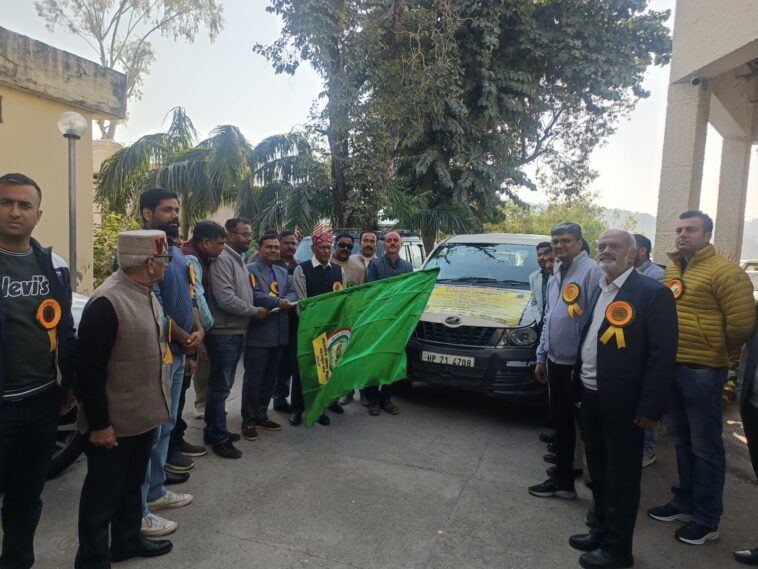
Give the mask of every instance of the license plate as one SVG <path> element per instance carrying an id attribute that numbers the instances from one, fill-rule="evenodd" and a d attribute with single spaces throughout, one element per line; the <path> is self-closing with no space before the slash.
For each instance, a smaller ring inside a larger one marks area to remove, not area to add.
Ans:
<path id="1" fill-rule="evenodd" d="M 421 360 L 425 362 L 440 364 L 445 365 L 450 365 L 464 367 L 474 367 L 475 363 L 475 358 L 471 357 L 450 355 L 448 354 L 443 354 L 434 352 L 422 351 L 421 356 Z"/>

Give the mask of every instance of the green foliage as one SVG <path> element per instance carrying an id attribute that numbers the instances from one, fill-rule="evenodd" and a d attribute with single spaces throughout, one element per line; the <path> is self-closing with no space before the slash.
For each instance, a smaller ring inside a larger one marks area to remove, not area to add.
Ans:
<path id="1" fill-rule="evenodd" d="M 116 254 L 118 233 L 122 231 L 140 229 L 141 227 L 138 221 L 128 216 L 112 211 L 106 211 L 103 215 L 101 223 L 95 226 L 94 241 L 94 260 L 93 265 L 94 287 L 99 286 L 112 272 L 113 264 Z"/>

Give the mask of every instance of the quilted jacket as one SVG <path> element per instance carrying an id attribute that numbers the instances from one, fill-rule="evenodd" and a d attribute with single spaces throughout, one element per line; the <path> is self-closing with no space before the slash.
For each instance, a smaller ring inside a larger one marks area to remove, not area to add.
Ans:
<path id="1" fill-rule="evenodd" d="M 682 292 L 677 301 L 677 310 L 679 326 L 679 338 L 677 354 L 677 362 L 716 368 L 728 368 L 728 354 L 742 345 L 750 336 L 754 328 L 756 318 L 751 281 L 744 271 L 733 262 L 717 253 L 711 244 L 699 250 L 682 271 L 680 252 L 668 254 L 673 262 L 666 268 L 663 282 L 670 288 L 678 286 L 677 280 L 683 284 Z"/>

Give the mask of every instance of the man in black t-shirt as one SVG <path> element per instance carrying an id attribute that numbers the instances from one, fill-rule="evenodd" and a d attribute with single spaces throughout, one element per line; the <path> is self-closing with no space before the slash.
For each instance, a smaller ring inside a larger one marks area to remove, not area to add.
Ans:
<path id="1" fill-rule="evenodd" d="M 41 216 L 41 190 L 35 182 L 23 174 L 7 174 L 0 177 L 0 308 L 0 494 L 4 494 L 2 512 L 3 539 L 0 567 L 29 568 L 34 564 L 33 538 L 41 514 L 42 504 L 40 498 L 56 442 L 58 418 L 62 402 L 67 407 L 69 387 L 73 373 L 73 347 L 74 337 L 69 270 L 63 260 L 30 237 Z M 57 367 L 62 372 L 61 390 L 57 381 Z"/>

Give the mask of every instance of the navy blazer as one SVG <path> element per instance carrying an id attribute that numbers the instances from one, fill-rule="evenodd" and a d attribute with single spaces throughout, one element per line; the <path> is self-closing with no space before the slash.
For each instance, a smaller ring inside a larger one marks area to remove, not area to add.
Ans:
<path id="1" fill-rule="evenodd" d="M 279 299 L 286 299 L 292 302 L 298 301 L 294 289 L 292 277 L 284 267 L 277 265 L 272 266 L 279 288 L 278 296 L 271 296 L 271 286 L 273 281 L 270 269 L 260 261 L 248 264 L 248 268 L 255 279 L 256 283 L 254 291 L 255 305 L 271 310 L 277 306 Z M 289 342 L 289 330 L 290 318 L 288 310 L 273 314 L 269 314 L 265 319 L 259 320 L 251 317 L 247 330 L 245 342 L 248 346 L 265 348 L 269 347 L 286 346 Z"/>
<path id="2" fill-rule="evenodd" d="M 623 329 L 626 347 L 620 350 L 614 337 L 604 344 L 599 339 L 611 325 L 606 318 L 598 331 L 597 346 L 597 386 L 600 405 L 608 416 L 631 421 L 637 416 L 659 421 L 667 406 L 675 370 L 678 335 L 678 324 L 675 300 L 670 290 L 659 282 L 632 271 L 613 301 L 625 301 L 633 307 L 635 314 L 633 321 Z M 574 382 L 581 386 L 581 348 L 593 318 L 594 310 L 601 291 L 598 285 L 593 291 L 590 300 L 590 311 L 583 329 L 577 357 Z"/>
<path id="3" fill-rule="evenodd" d="M 746 345 L 745 352 L 745 356 L 741 372 L 742 377 L 740 395 L 740 408 L 743 409 L 749 403 L 755 379 L 756 369 L 758 366 L 758 328 L 757 326 L 751 338 Z M 755 310 L 758 316 L 758 305 Z"/>

